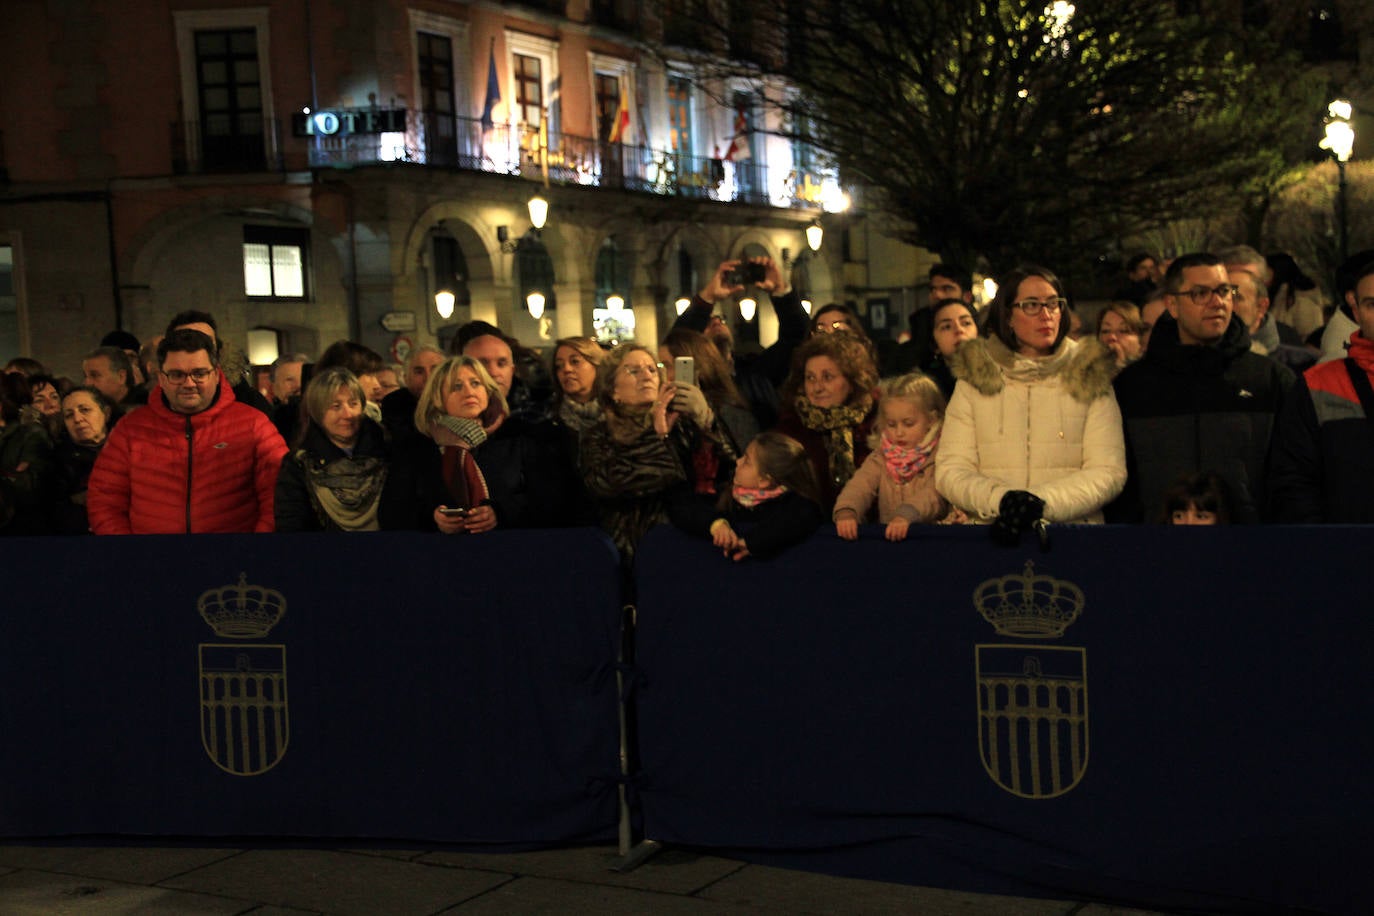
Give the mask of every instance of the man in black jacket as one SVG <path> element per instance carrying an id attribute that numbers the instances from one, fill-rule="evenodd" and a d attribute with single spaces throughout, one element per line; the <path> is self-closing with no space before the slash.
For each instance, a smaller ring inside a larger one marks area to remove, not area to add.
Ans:
<path id="1" fill-rule="evenodd" d="M 1114 383 L 1124 422 L 1129 476 L 1127 486 L 1108 514 L 1112 521 L 1154 521 L 1160 516 L 1164 492 L 1180 475 L 1202 471 L 1217 472 L 1229 486 L 1233 520 L 1253 523 L 1262 519 L 1268 453 L 1278 411 L 1294 380 L 1291 370 L 1250 350 L 1250 337 L 1241 319 L 1233 314 L 1234 285 L 1219 257 L 1196 252 L 1174 260 L 1165 278 L 1167 312 L 1159 318 L 1144 357 L 1126 368 Z"/>

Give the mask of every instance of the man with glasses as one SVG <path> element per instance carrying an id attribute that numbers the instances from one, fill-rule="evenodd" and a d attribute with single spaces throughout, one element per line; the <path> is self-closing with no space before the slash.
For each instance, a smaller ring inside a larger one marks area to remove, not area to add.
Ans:
<path id="1" fill-rule="evenodd" d="M 199 330 L 181 329 L 170 332 L 158 346 L 158 386 L 150 395 L 147 407 L 129 414 L 113 429 L 91 473 L 86 503 L 92 531 L 97 534 L 213 533 L 272 531 L 275 480 L 287 447 L 269 419 L 261 412 L 238 401 L 220 368 L 215 341 Z"/>
<path id="2" fill-rule="evenodd" d="M 1270 442 L 1279 408 L 1294 379 L 1291 370 L 1250 350 L 1251 339 L 1243 321 L 1233 312 L 1235 288 L 1221 259 L 1209 253 L 1183 254 L 1170 265 L 1164 281 L 1166 311 L 1156 320 L 1145 356 L 1122 371 L 1114 384 L 1124 423 L 1129 475 L 1126 489 L 1114 505 L 1108 519 L 1119 521 L 1155 521 L 1161 512 L 1164 493 L 1181 474 L 1215 471 L 1229 486 L 1233 520 L 1256 523 L 1264 516 L 1265 476 Z"/>
<path id="3" fill-rule="evenodd" d="M 1289 523 L 1332 523 L 1365 524 L 1374 522 L 1374 389 L 1374 280 L 1374 259 L 1355 276 L 1354 288 L 1344 295 L 1359 327 L 1350 337 L 1347 357 L 1323 363 L 1306 370 L 1283 407 L 1274 449 L 1269 483 L 1276 520 Z"/>

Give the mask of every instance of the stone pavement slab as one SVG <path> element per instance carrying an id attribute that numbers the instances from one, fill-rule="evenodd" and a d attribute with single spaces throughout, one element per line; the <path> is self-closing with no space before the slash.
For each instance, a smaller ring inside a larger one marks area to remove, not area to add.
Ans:
<path id="1" fill-rule="evenodd" d="M 838 877 L 760 865 L 750 865 L 702 891 L 701 898 L 718 903 L 792 914 L 819 914 L 850 913 L 906 915 L 911 913 L 967 916 L 1066 916 L 1078 906 L 1071 902 L 1011 897 L 1005 897 Z"/>
<path id="2" fill-rule="evenodd" d="M 19 870 L 0 877 L 0 911 L 9 916 L 113 916 L 126 914 L 184 916 L 235 916 L 255 908 L 255 901 L 199 894 L 93 878 L 37 871 Z"/>
<path id="3" fill-rule="evenodd" d="M 690 897 L 629 888 L 610 887 L 544 878 L 525 877 L 512 881 L 468 902 L 444 911 L 455 916 L 544 916 L 646 916 L 746 916 L 756 916 L 759 910 Z"/>
<path id="4" fill-rule="evenodd" d="M 620 873 L 609 870 L 619 857 L 615 846 L 595 846 L 501 854 L 485 854 L 439 851 L 424 854 L 418 861 L 436 864 L 574 881 L 590 884 L 642 889 L 681 895 L 693 894 L 743 867 L 745 863 L 684 850 L 668 848 L 657 853 L 633 871 Z"/>
<path id="5" fill-rule="evenodd" d="M 4 866 L 109 879 L 115 881 L 138 884 L 156 884 L 186 872 L 238 854 L 239 850 L 231 849 L 137 846 L 93 847 L 29 846 L 0 846 L 0 866 Z"/>
<path id="6" fill-rule="evenodd" d="M 167 886 L 179 889 L 246 898 L 277 906 L 312 910 L 345 916 L 432 914 L 462 902 L 512 880 L 512 875 L 406 862 L 388 858 L 336 851 L 310 850 L 253 850 L 164 882 Z"/>

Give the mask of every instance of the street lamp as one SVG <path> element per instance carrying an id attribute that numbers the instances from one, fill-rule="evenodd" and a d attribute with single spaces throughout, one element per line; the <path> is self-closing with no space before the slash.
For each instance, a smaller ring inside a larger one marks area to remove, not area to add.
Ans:
<path id="1" fill-rule="evenodd" d="M 442 319 L 448 320 L 453 315 L 456 298 L 455 294 L 451 290 L 444 289 L 435 293 L 435 302 L 436 310 Z"/>
<path id="2" fill-rule="evenodd" d="M 1337 204 L 1339 232 L 1339 258 L 1342 263 L 1348 258 L 1348 225 L 1346 163 L 1352 154 L 1354 142 L 1354 130 L 1350 122 L 1353 111 L 1349 100 L 1337 99 L 1329 104 L 1324 136 L 1318 147 L 1329 151 L 1336 160 L 1339 175 Z"/>
<path id="3" fill-rule="evenodd" d="M 531 236 L 537 239 L 540 232 L 546 223 L 549 207 L 548 201 L 537 192 L 527 203 L 528 212 L 531 225 L 531 229 L 517 239 L 509 239 L 509 227 L 504 225 L 497 227 L 497 236 L 501 252 L 508 254 L 512 254 L 516 252 L 523 241 Z"/>
<path id="4" fill-rule="evenodd" d="M 544 313 L 546 302 L 546 298 L 542 292 L 537 291 L 533 291 L 527 294 L 526 299 L 527 308 L 532 318 L 539 319 Z"/>

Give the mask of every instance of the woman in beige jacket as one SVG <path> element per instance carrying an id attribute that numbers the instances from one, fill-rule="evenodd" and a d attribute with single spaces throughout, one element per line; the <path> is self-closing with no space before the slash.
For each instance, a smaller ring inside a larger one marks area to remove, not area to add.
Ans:
<path id="1" fill-rule="evenodd" d="M 1037 522 L 1102 522 L 1102 507 L 1119 493 L 1126 480 L 1125 454 L 1120 413 L 1110 384 L 1115 368 L 1114 354 L 1095 340 L 1076 342 L 1068 338 L 1067 304 L 1057 277 L 1042 267 L 1022 267 L 1005 277 L 990 307 L 987 337 L 964 342 L 950 361 L 957 383 L 948 407 L 936 471 L 937 490 L 976 523 L 995 522 L 1013 542 L 1022 530 Z"/>

